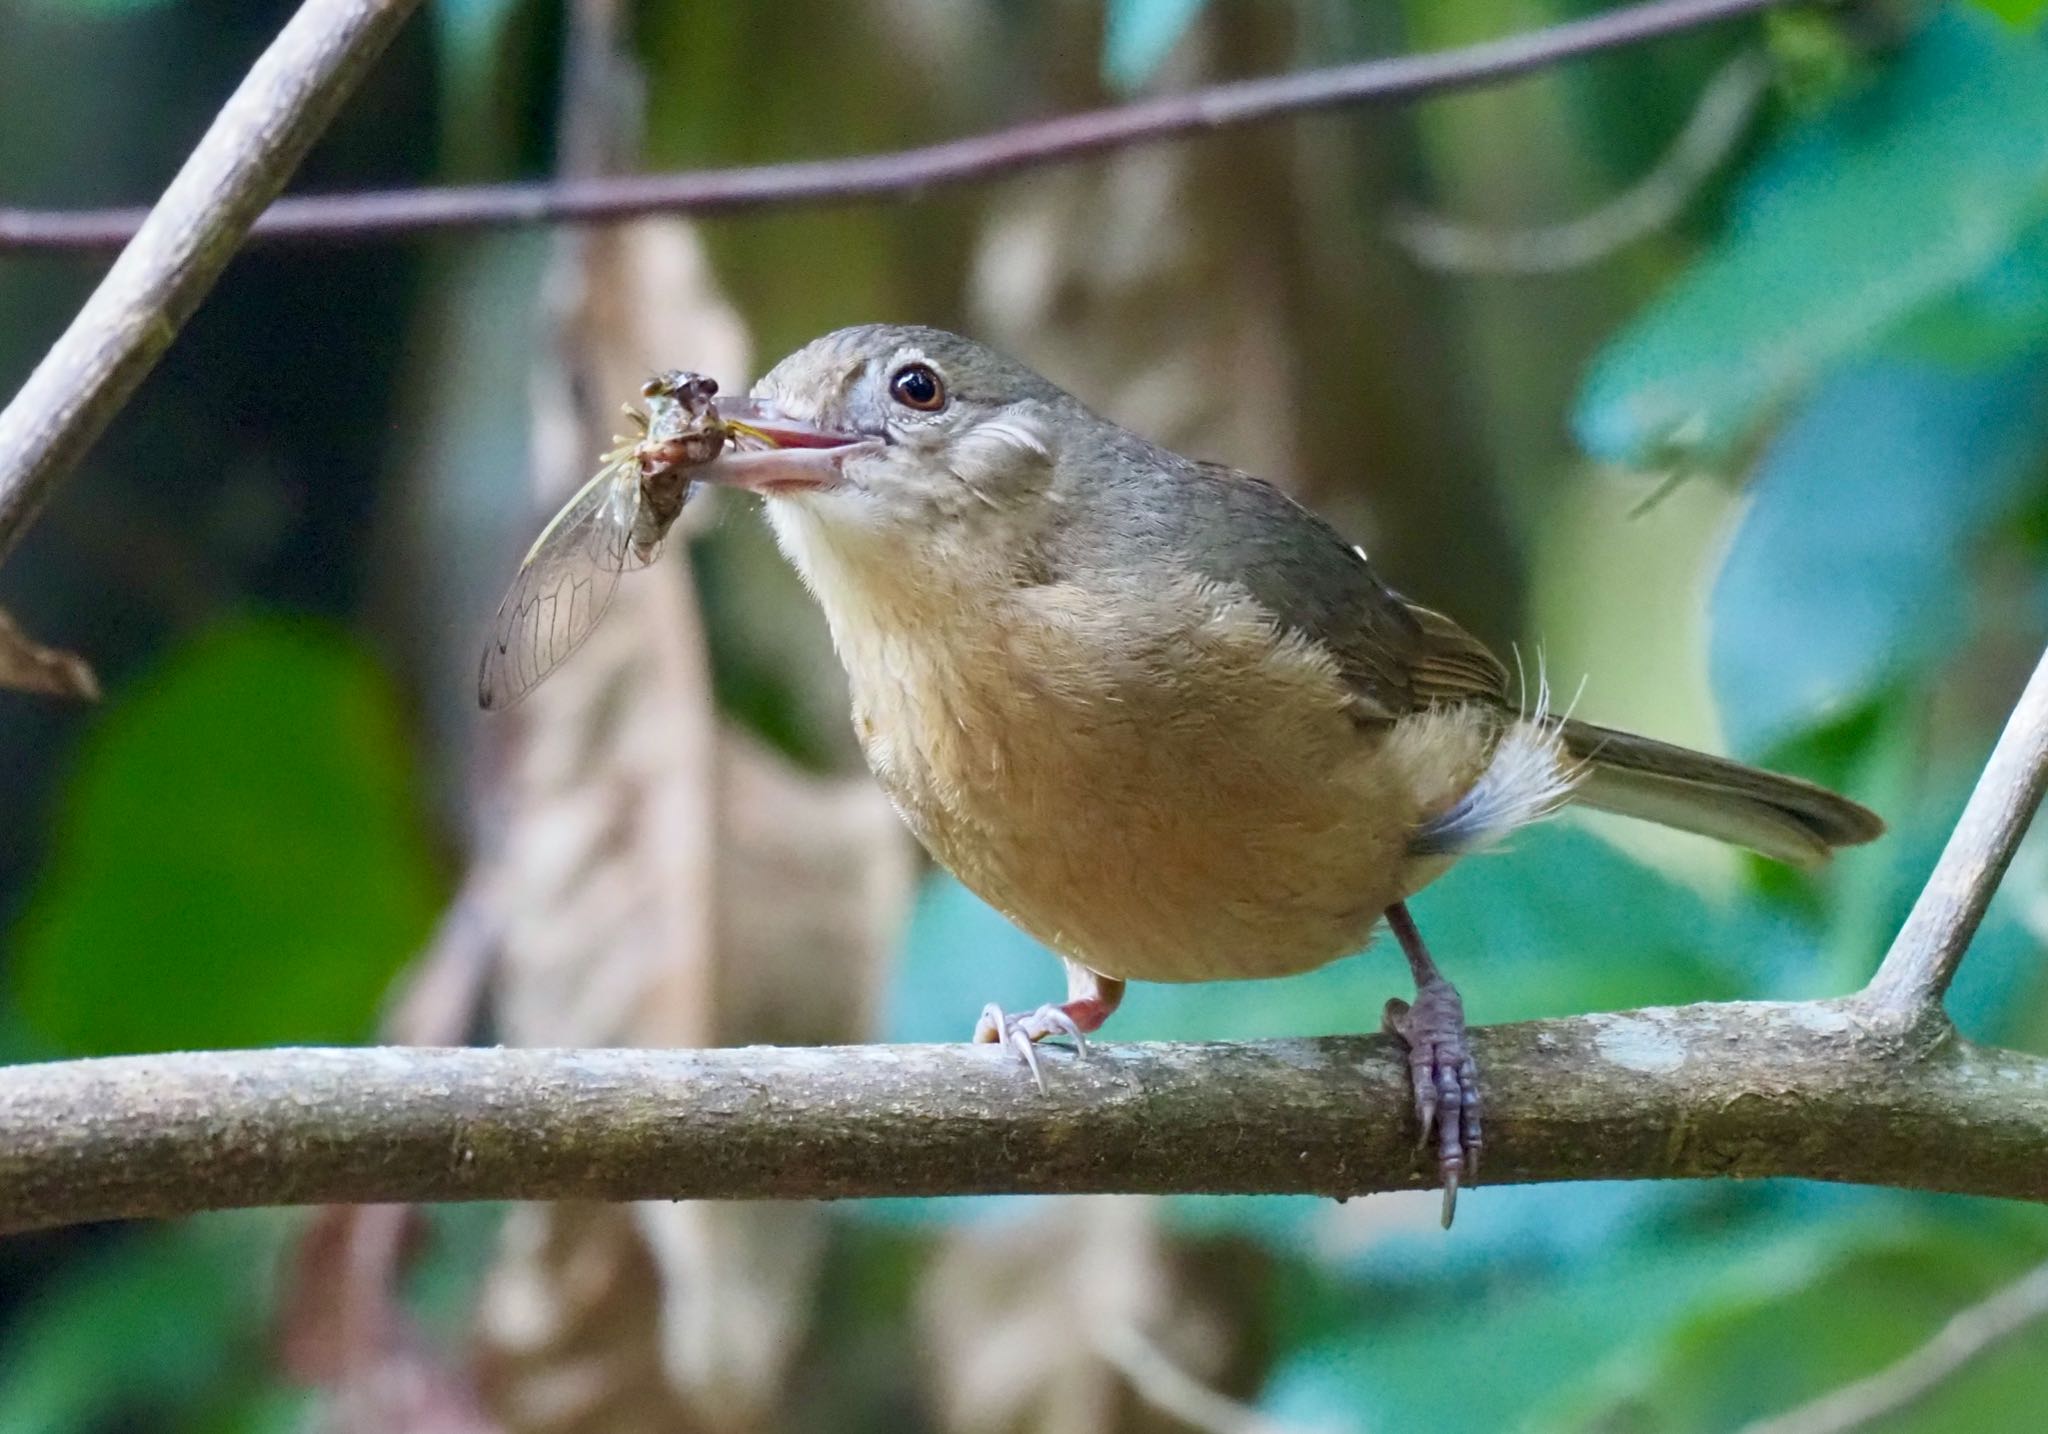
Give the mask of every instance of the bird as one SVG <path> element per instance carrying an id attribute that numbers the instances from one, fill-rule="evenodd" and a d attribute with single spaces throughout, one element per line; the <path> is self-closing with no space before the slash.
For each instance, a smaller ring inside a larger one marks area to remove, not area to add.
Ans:
<path id="1" fill-rule="evenodd" d="M 1433 1144 L 1447 1227 L 1460 1189 L 1476 1180 L 1484 1141 L 1482 1094 L 1458 990 L 1436 965 L 1407 901 L 1458 861 L 1573 803 L 1693 832 L 1801 867 L 1883 833 L 1875 812 L 1810 782 L 1571 717 L 1527 701 L 1500 658 L 1448 616 L 1406 598 L 1382 581 L 1363 550 L 1273 484 L 1227 466 L 1184 456 L 1117 425 L 1033 370 L 973 340 L 932 327 L 866 324 L 826 334 L 782 359 L 730 413 L 768 435 L 776 447 L 721 455 L 691 476 L 760 493 L 778 543 L 821 608 L 848 679 L 854 730 L 872 773 L 923 846 L 960 881 L 1064 961 L 1067 996 L 1024 1013 L 984 1008 L 974 1038 L 1008 1047 L 1044 1087 L 1035 1043 L 1065 1036 L 1083 1052 L 1133 981 L 1184 982 L 1276 977 L 1307 971 L 1367 948 L 1383 923 L 1406 958 L 1416 994 L 1386 1003 L 1381 1025 L 1405 1044 L 1420 1141 Z"/>

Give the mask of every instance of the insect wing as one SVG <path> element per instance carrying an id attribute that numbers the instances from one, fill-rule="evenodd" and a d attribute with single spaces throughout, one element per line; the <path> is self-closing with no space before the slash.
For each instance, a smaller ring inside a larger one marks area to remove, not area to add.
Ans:
<path id="1" fill-rule="evenodd" d="M 497 612 L 479 673 L 479 702 L 486 709 L 508 708 L 518 702 L 567 658 L 587 638 L 610 605 L 621 571 L 627 566 L 629 545 L 640 505 L 640 490 L 633 461 L 628 458 L 609 463 L 557 514 L 530 549 Z"/>

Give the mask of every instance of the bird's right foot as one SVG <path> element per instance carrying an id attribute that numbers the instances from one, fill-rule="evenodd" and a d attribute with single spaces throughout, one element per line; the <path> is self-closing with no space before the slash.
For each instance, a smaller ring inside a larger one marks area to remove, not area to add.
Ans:
<path id="1" fill-rule="evenodd" d="M 1442 1225 L 1448 1229 L 1453 1222 L 1459 1186 L 1476 1183 L 1482 1144 L 1481 1105 L 1476 1064 L 1470 1052 L 1461 996 L 1437 969 L 1404 902 L 1393 905 L 1385 916 L 1409 964 L 1418 991 L 1413 1004 L 1397 999 L 1388 1001 L 1383 1013 L 1383 1028 L 1407 1044 L 1422 1146 L 1435 1134 L 1443 1189 Z"/>
<path id="2" fill-rule="evenodd" d="M 1452 984 L 1438 977 L 1422 984 L 1412 1005 L 1398 998 L 1387 1001 L 1382 1026 L 1407 1044 L 1421 1144 L 1427 1145 L 1434 1134 L 1444 1193 L 1442 1223 L 1447 1228 L 1453 1223 L 1459 1186 L 1476 1183 L 1483 1141 L 1477 1068 L 1468 1045 L 1461 998 Z"/>

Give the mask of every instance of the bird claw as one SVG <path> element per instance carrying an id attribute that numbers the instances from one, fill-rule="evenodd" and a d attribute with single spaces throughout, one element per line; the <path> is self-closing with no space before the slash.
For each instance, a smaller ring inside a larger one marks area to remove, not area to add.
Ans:
<path id="1" fill-rule="evenodd" d="M 1477 1183 L 1483 1140 L 1477 1069 L 1467 1041 L 1461 999 L 1449 982 L 1437 978 L 1422 985 L 1413 1005 L 1397 999 L 1387 1002 L 1382 1026 L 1407 1044 L 1419 1131 L 1418 1148 L 1426 1147 L 1434 1133 L 1444 1193 L 1442 1223 L 1447 1229 L 1453 1221 L 1459 1187 Z"/>
<path id="2" fill-rule="evenodd" d="M 1001 1043 L 1027 1067 L 1041 1092 L 1048 1091 L 1035 1047 L 1037 1041 L 1063 1035 L 1074 1041 L 1078 1058 L 1088 1054 L 1088 1044 L 1082 1029 L 1072 1016 L 1060 1005 L 1048 1003 L 1027 1014 L 1010 1016 L 997 1003 L 990 1003 L 982 1010 L 973 1038 L 978 1043 Z"/>

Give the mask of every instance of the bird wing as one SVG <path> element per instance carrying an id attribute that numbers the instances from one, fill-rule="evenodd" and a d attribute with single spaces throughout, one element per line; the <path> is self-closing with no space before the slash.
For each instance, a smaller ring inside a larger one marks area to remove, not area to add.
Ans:
<path id="1" fill-rule="evenodd" d="M 1407 600 L 1380 580 L 1362 550 L 1347 542 L 1325 521 L 1269 483 L 1222 465 L 1191 464 L 1193 503 L 1171 505 L 1200 530 L 1177 535 L 1179 551 L 1194 554 L 1207 576 L 1242 585 L 1286 627 L 1317 641 L 1332 654 L 1356 697 L 1356 710 L 1363 719 L 1388 721 L 1434 704 L 1473 702 L 1506 705 L 1509 672 L 1486 646 L 1445 615 Z"/>
<path id="2" fill-rule="evenodd" d="M 1506 667 L 1488 647 L 1445 614 L 1396 596 L 1422 628 L 1423 643 L 1414 658 L 1413 687 L 1422 703 L 1478 701 L 1506 705 L 1510 673 Z"/>

